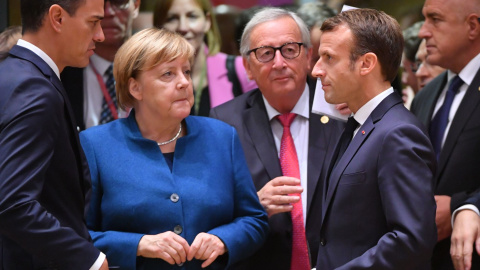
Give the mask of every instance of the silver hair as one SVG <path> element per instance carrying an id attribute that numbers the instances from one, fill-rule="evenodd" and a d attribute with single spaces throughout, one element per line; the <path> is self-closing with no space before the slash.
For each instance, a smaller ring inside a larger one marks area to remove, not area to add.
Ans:
<path id="1" fill-rule="evenodd" d="M 258 11 L 247 24 L 244 29 L 241 39 L 240 48 L 240 52 L 242 56 L 248 57 L 247 53 L 250 49 L 250 37 L 252 32 L 255 27 L 263 23 L 273 21 L 283 17 L 289 17 L 293 19 L 296 23 L 299 28 L 305 48 L 311 48 L 310 34 L 307 26 L 303 20 L 299 16 L 293 12 L 280 8 L 267 7 Z"/>

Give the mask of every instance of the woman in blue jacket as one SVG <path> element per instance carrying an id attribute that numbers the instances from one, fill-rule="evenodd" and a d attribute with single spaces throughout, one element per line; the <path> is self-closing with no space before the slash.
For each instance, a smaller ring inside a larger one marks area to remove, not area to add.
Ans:
<path id="1" fill-rule="evenodd" d="M 81 142 L 88 160 L 93 185 L 90 209 L 87 216 L 87 223 L 95 245 L 105 253 L 111 266 L 118 266 L 122 269 L 215 269 L 223 269 L 247 257 L 263 244 L 268 227 L 266 213 L 260 204 L 247 167 L 240 143 L 234 128 L 217 120 L 189 115 L 194 101 L 190 69 L 193 60 L 194 50 L 184 38 L 170 31 L 151 28 L 141 31 L 128 40 L 117 53 L 114 62 L 114 74 L 119 105 L 124 109 L 132 108 L 128 117 L 88 129 L 80 134 Z"/>

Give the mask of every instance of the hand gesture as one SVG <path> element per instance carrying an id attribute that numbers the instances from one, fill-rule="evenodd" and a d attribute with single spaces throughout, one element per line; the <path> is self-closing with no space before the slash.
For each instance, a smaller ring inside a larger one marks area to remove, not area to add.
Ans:
<path id="1" fill-rule="evenodd" d="M 144 235 L 141 239 L 138 246 L 137 251 L 137 256 L 140 256 L 150 258 L 159 258 L 164 260 L 170 264 L 180 264 L 185 262 L 187 257 L 189 246 L 186 240 L 180 236 L 170 231 L 162 233 L 155 235 Z"/>
<path id="2" fill-rule="evenodd" d="M 300 200 L 300 196 L 296 195 L 288 195 L 291 194 L 299 194 L 303 192 L 303 189 L 300 185 L 300 180 L 296 178 L 284 176 L 275 178 L 270 181 L 257 193 L 259 198 L 260 202 L 265 209 L 269 217 L 276 214 L 284 212 L 290 212 L 293 208 L 292 204 L 297 202 Z"/>
<path id="3" fill-rule="evenodd" d="M 194 258 L 198 260 L 206 260 L 201 264 L 202 268 L 206 267 L 213 263 L 218 256 L 222 255 L 226 252 L 226 248 L 223 242 L 216 236 L 211 234 L 203 233 L 199 233 L 195 238 L 192 244 L 191 244 L 187 259 L 190 261 Z"/>
<path id="4" fill-rule="evenodd" d="M 455 269 L 460 270 L 467 270 L 471 269 L 471 265 L 474 241 L 476 244 L 476 250 L 480 255 L 480 218 L 477 213 L 471 210 L 461 210 L 456 214 L 451 239 L 451 245 L 450 252 Z"/>

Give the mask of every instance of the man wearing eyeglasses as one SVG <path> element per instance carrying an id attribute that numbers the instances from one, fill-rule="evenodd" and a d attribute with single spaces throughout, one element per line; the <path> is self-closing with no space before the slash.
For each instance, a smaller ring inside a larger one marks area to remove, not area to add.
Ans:
<path id="1" fill-rule="evenodd" d="M 237 129 L 260 201 L 269 215 L 270 233 L 264 246 L 251 258 L 231 269 L 268 269 L 285 270 L 296 269 L 307 270 L 315 266 L 320 237 L 319 232 L 321 213 L 321 199 L 323 182 L 319 181 L 325 157 L 342 131 L 342 124 L 325 116 L 321 117 L 310 112 L 315 89 L 308 89 L 307 76 L 310 69 L 311 45 L 308 28 L 298 16 L 291 12 L 276 8 L 267 8 L 258 12 L 246 26 L 242 36 L 240 49 L 249 78 L 255 80 L 259 88 L 211 110 L 211 116 L 229 123 Z"/>
<path id="2" fill-rule="evenodd" d="M 117 105 L 115 91 L 115 85 L 112 70 L 113 62 L 116 52 L 120 47 L 132 34 L 132 24 L 133 20 L 138 14 L 141 0 L 106 0 L 104 6 L 105 16 L 101 23 L 102 29 L 105 35 L 105 41 L 97 45 L 95 50 L 95 54 L 91 56 L 89 65 L 85 68 L 67 68 L 61 73 L 62 82 L 67 92 L 74 111 L 75 117 L 79 130 L 106 123 L 126 115 L 126 113 L 120 110 Z"/>

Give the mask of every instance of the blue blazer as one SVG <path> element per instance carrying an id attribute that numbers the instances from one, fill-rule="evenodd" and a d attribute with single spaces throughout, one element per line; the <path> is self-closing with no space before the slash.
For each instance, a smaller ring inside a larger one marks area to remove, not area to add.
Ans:
<path id="1" fill-rule="evenodd" d="M 226 245 L 228 253 L 216 260 L 209 269 L 222 269 L 249 256 L 263 244 L 268 229 L 267 216 L 259 201 L 249 173 L 238 137 L 233 128 L 217 120 L 201 117 L 190 116 L 185 119 L 188 134 L 178 139 L 176 143 L 172 172 L 170 170 L 156 142 L 142 137 L 137 125 L 134 110 L 129 117 L 88 129 L 80 134 L 82 145 L 85 151 L 92 174 L 93 192 L 91 206 L 87 221 L 95 245 L 106 254 L 110 265 L 119 265 L 121 270 L 130 269 L 200 269 L 201 261 L 193 260 L 180 267 L 171 265 L 160 259 L 149 259 L 136 256 L 138 243 L 143 235 L 174 231 L 187 240 L 190 245 L 198 233 L 205 232 L 218 236 Z"/>
<path id="2" fill-rule="evenodd" d="M 52 69 L 39 57 L 29 50 L 15 45 L 10 52 L 10 56 L 0 65 L 0 269 L 89 269 L 99 256 L 99 251 L 92 244 L 85 222 L 85 209 L 91 189 L 90 177 L 87 164 L 80 145 L 73 115 L 64 90 L 60 81 Z"/>
<path id="3" fill-rule="evenodd" d="M 360 128 L 336 166 L 331 173 L 328 188 L 324 187 L 321 235 L 321 241 L 317 261 L 317 269 L 327 270 L 334 269 L 374 269 L 423 270 L 430 269 L 430 259 L 436 240 L 435 212 L 436 208 L 433 193 L 433 177 L 435 166 L 435 158 L 431 144 L 421 124 L 403 105 L 399 96 L 395 92 L 384 99 L 371 114 Z"/>

